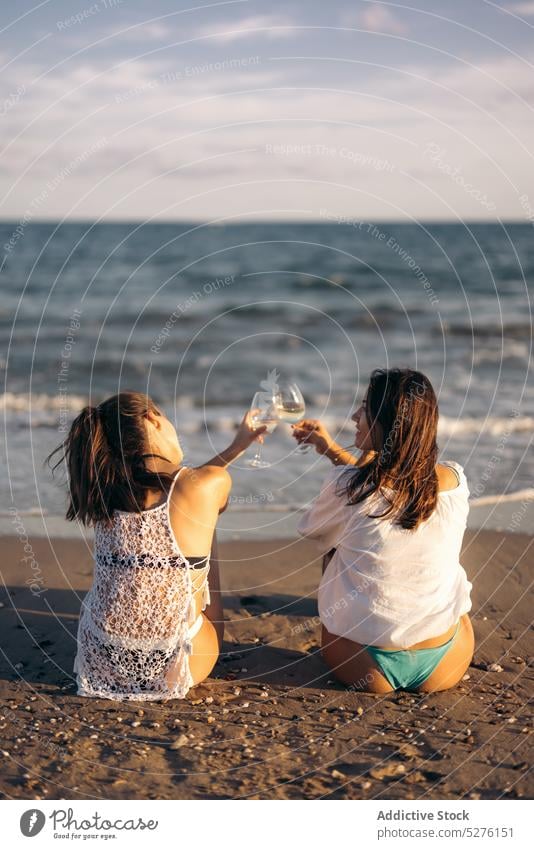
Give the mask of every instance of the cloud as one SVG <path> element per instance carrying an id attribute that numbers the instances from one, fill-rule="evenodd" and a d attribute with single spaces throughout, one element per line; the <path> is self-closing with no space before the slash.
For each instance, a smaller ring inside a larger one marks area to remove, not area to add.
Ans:
<path id="1" fill-rule="evenodd" d="M 160 21 L 147 21 L 137 25 L 119 27 L 116 25 L 112 27 L 108 26 L 87 31 L 83 27 L 69 30 L 65 39 L 69 49 L 86 48 L 90 46 L 94 49 L 104 46 L 116 48 L 120 44 L 139 45 L 169 41 L 175 38 L 175 35 L 170 27 Z"/>
<path id="2" fill-rule="evenodd" d="M 506 56 L 487 60 L 471 66 L 454 66 L 432 74 L 432 79 L 451 90 L 451 96 L 456 93 L 466 96 L 480 106 L 490 111 L 498 104 L 500 110 L 505 102 L 512 108 L 517 107 L 521 109 L 518 98 L 523 98 L 529 105 L 534 105 L 534 88 L 530 71 L 534 58 L 531 54 L 523 57 Z"/>
<path id="3" fill-rule="evenodd" d="M 170 28 L 160 22 L 155 21 L 153 22 L 145 22 L 141 25 L 117 31 L 115 36 L 119 39 L 135 42 L 153 41 L 164 40 L 171 37 L 172 31 Z"/>
<path id="4" fill-rule="evenodd" d="M 158 55 L 121 62 L 109 71 L 110 59 L 100 55 L 79 57 L 68 75 L 62 66 L 41 77 L 46 68 L 25 60 L 7 69 L 5 83 L 11 91 L 21 79 L 27 89 L 3 116 L 4 138 L 14 140 L 2 162 L 6 189 L 0 215 L 20 217 L 45 185 L 72 162 L 80 162 L 50 195 L 40 211 L 44 218 L 62 214 L 76 204 L 76 216 L 100 215 L 118 200 L 111 217 L 157 214 L 202 217 L 255 208 L 279 210 L 297 205 L 311 211 L 330 205 L 345 215 L 396 215 L 392 203 L 404 204 L 409 185 L 409 207 L 416 214 L 443 214 L 439 197 L 424 196 L 425 187 L 434 187 L 460 211 L 476 216 L 485 212 L 422 152 L 428 140 L 439 145 L 448 164 L 497 202 L 505 196 L 504 212 L 515 212 L 499 168 L 524 192 L 534 196 L 531 162 L 517 141 L 528 147 L 531 113 L 504 85 L 534 102 L 534 93 L 525 58 L 494 56 L 474 68 L 461 63 L 411 65 L 367 74 L 358 91 L 343 91 L 357 66 L 336 62 L 326 89 L 322 64 L 318 70 L 307 61 L 284 66 L 260 55 L 257 61 L 217 56 L 217 62 L 198 61 L 188 67 L 185 55 Z M 301 91 L 289 89 L 286 82 L 300 76 L 303 67 L 310 75 Z M 377 159 L 391 162 L 395 169 L 385 177 L 372 163 Z M 412 203 L 413 184 L 402 173 L 417 175 L 423 183 Z M 242 54 L 262 53 L 243 40 L 238 46 Z M 238 53 L 232 48 L 217 53 Z"/>
<path id="5" fill-rule="evenodd" d="M 519 2 L 511 5 L 507 10 L 518 14 L 522 14 L 528 16 L 534 16 L 534 2 Z"/>
<path id="6" fill-rule="evenodd" d="M 273 39 L 284 38 L 291 35 L 291 27 L 295 25 L 288 17 L 280 15 L 257 15 L 243 18 L 234 22 L 225 23 L 223 27 L 210 26 L 197 31 L 196 37 L 210 37 L 214 42 L 227 43 L 249 36 Z"/>
<path id="7" fill-rule="evenodd" d="M 397 16 L 386 7 L 378 3 L 371 3 L 357 15 L 357 20 L 360 26 L 370 31 L 380 33 L 387 33 L 401 35 L 407 33 L 407 27 L 401 22 Z"/>

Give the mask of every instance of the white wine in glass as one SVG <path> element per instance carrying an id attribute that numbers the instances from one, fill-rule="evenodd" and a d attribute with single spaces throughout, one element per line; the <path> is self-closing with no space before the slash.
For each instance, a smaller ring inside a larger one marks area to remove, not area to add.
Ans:
<path id="1" fill-rule="evenodd" d="M 258 428 L 265 425 L 267 433 L 272 433 L 279 422 L 275 400 L 275 396 L 270 396 L 265 392 L 257 392 L 254 396 L 251 406 L 251 420 L 253 425 Z M 255 456 L 248 461 L 248 465 L 254 468 L 267 468 L 272 465 L 261 458 L 261 443 L 257 443 Z"/>
<path id="2" fill-rule="evenodd" d="M 304 417 L 306 408 L 302 392 L 296 383 L 283 381 L 279 383 L 278 390 L 276 397 L 276 406 L 279 419 L 291 423 L 297 423 Z M 309 444 L 304 443 L 297 446 L 297 451 L 303 454 L 308 452 L 313 447 Z"/>

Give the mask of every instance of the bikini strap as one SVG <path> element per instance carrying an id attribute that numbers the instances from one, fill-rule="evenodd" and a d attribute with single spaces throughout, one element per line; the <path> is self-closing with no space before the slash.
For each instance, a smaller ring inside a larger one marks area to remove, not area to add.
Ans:
<path id="1" fill-rule="evenodd" d="M 167 500 L 167 504 L 170 504 L 170 500 L 176 483 L 180 474 L 183 470 L 186 467 L 182 466 L 178 470 L 175 475 L 168 492 L 166 502 Z"/>

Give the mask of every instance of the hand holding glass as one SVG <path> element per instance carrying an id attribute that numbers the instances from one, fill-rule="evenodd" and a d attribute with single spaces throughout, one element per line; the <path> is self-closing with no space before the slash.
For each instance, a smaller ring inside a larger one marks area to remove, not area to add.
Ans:
<path id="1" fill-rule="evenodd" d="M 305 411 L 305 404 L 303 396 L 297 384 L 290 382 L 283 382 L 279 385 L 276 397 L 276 406 L 279 419 L 291 423 L 296 423 L 304 417 Z M 298 445 L 297 451 L 303 454 L 308 452 L 313 447 L 309 444 L 304 443 Z"/>
<path id="2" fill-rule="evenodd" d="M 254 396 L 251 406 L 251 418 L 252 424 L 256 427 L 266 426 L 266 433 L 272 433 L 277 425 L 279 420 L 274 397 L 269 397 L 268 393 L 262 392 L 257 392 Z M 257 443 L 256 452 L 254 456 L 247 464 L 255 468 L 265 468 L 270 467 L 270 463 L 261 459 L 261 443 Z"/>

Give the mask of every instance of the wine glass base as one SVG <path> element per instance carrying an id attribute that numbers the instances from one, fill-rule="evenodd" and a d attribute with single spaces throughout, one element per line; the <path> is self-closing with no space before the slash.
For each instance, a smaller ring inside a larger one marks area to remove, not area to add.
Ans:
<path id="1" fill-rule="evenodd" d="M 298 448 L 296 449 L 297 453 L 302 454 L 306 454 L 311 450 L 313 446 L 311 445 L 302 444 L 296 447 Z"/>
<path id="2" fill-rule="evenodd" d="M 268 462 L 260 459 L 252 459 L 247 462 L 248 467 L 259 468 L 267 468 L 271 466 L 271 463 Z"/>

